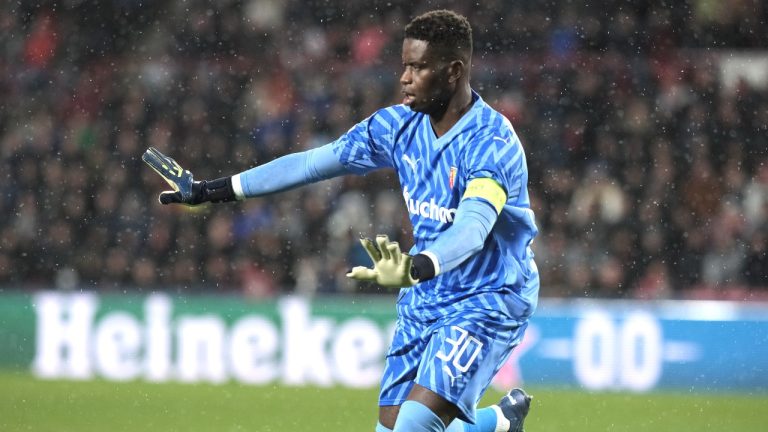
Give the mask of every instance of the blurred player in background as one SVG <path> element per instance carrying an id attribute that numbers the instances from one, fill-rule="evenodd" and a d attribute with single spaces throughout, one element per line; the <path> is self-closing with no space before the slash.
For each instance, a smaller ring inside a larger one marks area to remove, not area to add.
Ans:
<path id="1" fill-rule="evenodd" d="M 345 174 L 363 174 L 383 167 L 396 169 L 413 228 L 414 244 L 407 255 L 385 236 L 360 240 L 373 261 L 373 268 L 355 267 L 346 276 L 401 289 L 397 301 L 398 321 L 387 357 L 380 390 L 378 431 L 522 431 L 531 399 L 522 389 L 513 389 L 496 405 L 482 409 L 474 408 L 497 371 L 521 340 L 538 300 L 539 278 L 530 245 L 537 232 L 527 190 L 528 171 L 521 143 L 508 120 L 485 103 L 470 87 L 472 29 L 466 18 L 451 11 L 437 10 L 416 17 L 406 26 L 402 50 L 402 104 L 379 110 L 332 143 L 305 152 L 291 154 L 233 176 L 209 181 L 194 181 L 191 173 L 153 148 L 148 149 L 143 158 L 175 188 L 160 195 L 160 202 L 195 205 L 206 202 L 227 202 L 265 195 Z"/>

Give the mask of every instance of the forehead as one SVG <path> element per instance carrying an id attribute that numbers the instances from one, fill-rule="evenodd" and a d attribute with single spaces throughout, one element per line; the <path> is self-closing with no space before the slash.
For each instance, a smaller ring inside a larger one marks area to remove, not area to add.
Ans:
<path id="1" fill-rule="evenodd" d="M 428 61 L 433 57 L 427 41 L 410 38 L 403 39 L 402 54 L 402 58 L 404 62 L 411 62 Z"/>

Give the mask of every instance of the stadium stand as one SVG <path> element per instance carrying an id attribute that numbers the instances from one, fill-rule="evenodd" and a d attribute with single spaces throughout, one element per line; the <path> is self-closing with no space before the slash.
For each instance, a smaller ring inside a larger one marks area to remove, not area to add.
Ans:
<path id="1" fill-rule="evenodd" d="M 396 178 L 387 173 L 333 180 L 269 198 L 192 210 L 163 207 L 155 201 L 163 182 L 140 162 L 140 154 L 151 145 L 174 157 L 200 179 L 232 174 L 286 153 L 325 144 L 381 106 L 397 102 L 401 28 L 410 16 L 431 6 L 425 1 L 328 2 L 295 0 L 162 1 L 146 3 L 113 0 L 102 2 L 20 2 L 0 10 L 0 239 L 0 287 L 6 289 L 171 290 L 179 292 L 242 292 L 257 298 L 295 291 L 309 293 L 377 292 L 374 287 L 352 285 L 343 276 L 349 267 L 367 262 L 356 238 L 381 232 L 408 245 L 409 226 Z M 526 148 L 531 173 L 530 190 L 541 233 L 535 244 L 544 297 L 768 299 L 768 32 L 768 7 L 761 1 L 713 2 L 609 1 L 592 6 L 563 2 L 507 2 L 496 0 L 476 9 L 454 3 L 473 23 L 476 38 L 473 88 L 511 119 Z"/>

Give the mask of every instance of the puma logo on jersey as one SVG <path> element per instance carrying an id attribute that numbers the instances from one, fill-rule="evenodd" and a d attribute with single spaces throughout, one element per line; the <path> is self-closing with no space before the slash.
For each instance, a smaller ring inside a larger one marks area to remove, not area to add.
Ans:
<path id="1" fill-rule="evenodd" d="M 443 370 L 448 377 L 450 378 L 451 386 L 454 386 L 455 384 L 456 377 L 455 377 L 450 369 L 447 365 L 443 365 Z"/>
<path id="2" fill-rule="evenodd" d="M 418 162 L 420 161 L 420 158 L 415 160 L 406 154 L 402 155 L 402 160 L 410 166 L 413 171 L 416 171 Z"/>

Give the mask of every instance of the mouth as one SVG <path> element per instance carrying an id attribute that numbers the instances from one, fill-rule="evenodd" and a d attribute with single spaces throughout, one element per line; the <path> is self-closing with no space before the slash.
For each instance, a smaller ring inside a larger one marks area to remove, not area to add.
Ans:
<path id="1" fill-rule="evenodd" d="M 410 106 L 415 100 L 416 99 L 414 94 L 403 91 L 402 94 L 403 94 L 403 98 L 402 103 L 407 106 Z"/>

